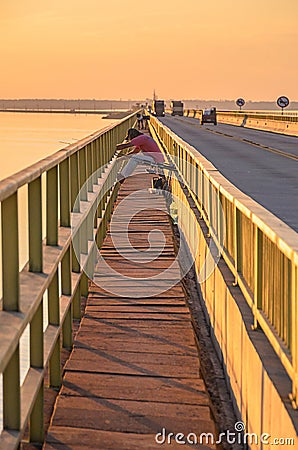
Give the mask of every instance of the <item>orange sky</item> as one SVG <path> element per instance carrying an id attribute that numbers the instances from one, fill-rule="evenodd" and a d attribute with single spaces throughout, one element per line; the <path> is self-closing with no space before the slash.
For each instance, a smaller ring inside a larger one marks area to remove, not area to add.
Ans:
<path id="1" fill-rule="evenodd" d="M 293 101 L 298 99 L 297 85 L 298 71 L 297 47 L 298 41 L 298 0 L 152 0 L 148 1 L 120 0 L 0 0 L 0 49 L 1 59 L 0 82 L 0 98 L 96 98 L 131 99 L 151 97 L 154 87 L 160 98 L 179 98 L 234 99 L 240 96 L 248 100 L 275 100 L 280 95 L 286 95 Z"/>

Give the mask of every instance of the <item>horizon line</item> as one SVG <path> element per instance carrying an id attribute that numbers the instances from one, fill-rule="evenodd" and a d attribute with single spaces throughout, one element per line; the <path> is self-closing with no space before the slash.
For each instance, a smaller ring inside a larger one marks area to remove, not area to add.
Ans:
<path id="1" fill-rule="evenodd" d="M 149 100 L 153 100 L 148 97 L 142 99 L 138 98 L 134 99 L 114 98 L 115 99 L 101 98 L 46 98 L 48 97 L 40 98 L 42 97 L 36 98 L 29 97 L 27 98 L 0 98 L 0 101 L 24 101 L 33 100 L 40 101 L 44 100 L 49 101 L 49 100 L 62 101 L 103 101 L 112 102 L 110 101 L 119 102 L 137 102 Z M 186 101 L 190 101 L 221 102 L 235 102 L 237 99 L 216 99 L 190 98 L 182 98 L 181 100 Z M 248 99 L 245 103 L 265 103 L 263 102 L 272 103 L 276 103 L 277 99 L 273 100 L 254 100 Z M 298 100 L 291 100 L 290 98 L 290 103 L 294 103 L 298 102 Z M 165 98 L 166 102 L 171 100 L 174 98 Z"/>

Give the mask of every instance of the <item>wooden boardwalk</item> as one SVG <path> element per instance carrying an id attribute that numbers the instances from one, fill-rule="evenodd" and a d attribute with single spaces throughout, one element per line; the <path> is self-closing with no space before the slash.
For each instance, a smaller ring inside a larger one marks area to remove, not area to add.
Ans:
<path id="1" fill-rule="evenodd" d="M 161 444 L 163 437 L 158 435 L 159 444 L 155 435 L 165 429 L 167 437 L 170 433 L 194 434 L 198 436 L 202 433 L 215 433 L 215 425 L 210 415 L 209 400 L 204 383 L 200 376 L 199 361 L 190 316 L 179 279 L 179 268 L 175 260 L 172 232 L 168 217 L 164 197 L 154 194 L 149 194 L 147 190 L 151 183 L 151 175 L 138 174 L 125 181 L 119 192 L 116 211 L 101 251 L 105 259 L 97 264 L 95 282 L 90 285 L 85 313 L 75 340 L 73 350 L 64 372 L 63 385 L 57 399 L 53 416 L 44 449 L 86 449 L 124 450 L 157 449 L 165 446 L 171 449 L 182 449 L 171 436 L 171 444 Z M 210 444 L 184 445 L 189 448 L 216 448 Z M 143 189 L 137 198 L 133 194 L 136 189 Z M 125 233 L 127 218 L 133 216 Z M 136 206 L 147 208 L 143 211 L 137 211 Z"/>

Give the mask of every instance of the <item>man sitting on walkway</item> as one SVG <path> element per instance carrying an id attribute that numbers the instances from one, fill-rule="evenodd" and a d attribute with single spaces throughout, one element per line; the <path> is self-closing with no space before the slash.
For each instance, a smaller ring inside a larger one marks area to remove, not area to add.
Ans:
<path id="1" fill-rule="evenodd" d="M 146 135 L 134 128 L 130 128 L 127 135 L 126 139 L 128 142 L 120 144 L 117 144 L 116 149 L 121 150 L 131 147 L 136 147 L 127 154 L 130 155 L 135 154 L 129 160 L 127 164 L 124 168 L 118 175 L 118 181 L 121 183 L 128 177 L 130 176 L 137 166 L 139 164 L 146 163 L 150 163 L 154 164 L 163 163 L 164 159 L 163 155 L 154 139 L 148 135 Z"/>

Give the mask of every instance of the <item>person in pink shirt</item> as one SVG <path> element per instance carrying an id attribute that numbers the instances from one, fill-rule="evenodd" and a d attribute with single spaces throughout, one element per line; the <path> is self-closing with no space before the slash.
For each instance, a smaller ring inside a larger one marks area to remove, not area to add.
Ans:
<path id="1" fill-rule="evenodd" d="M 120 150 L 131 147 L 135 148 L 129 152 L 128 155 L 134 155 L 129 160 L 127 164 L 118 175 L 118 181 L 123 182 L 126 178 L 130 176 L 137 166 L 139 164 L 148 162 L 153 164 L 156 163 L 163 163 L 164 159 L 163 155 L 154 139 L 151 137 L 142 133 L 134 128 L 128 129 L 128 134 L 126 138 L 128 142 L 120 144 L 117 144 L 116 149 Z"/>

